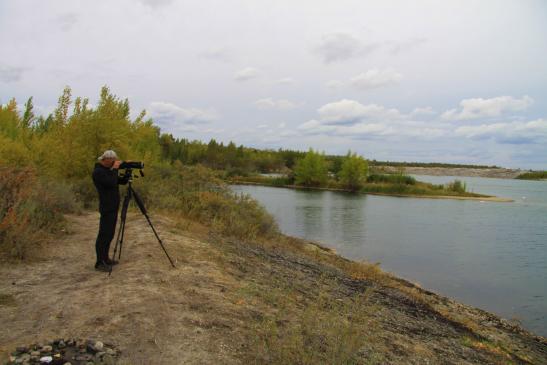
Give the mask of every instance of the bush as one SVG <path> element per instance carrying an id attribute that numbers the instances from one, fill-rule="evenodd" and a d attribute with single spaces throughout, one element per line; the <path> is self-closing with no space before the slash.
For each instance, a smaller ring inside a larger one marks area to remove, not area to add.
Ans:
<path id="1" fill-rule="evenodd" d="M 446 186 L 446 190 L 459 193 L 465 193 L 466 191 L 466 183 L 459 180 L 454 180 L 456 181 L 447 184 Z"/>
<path id="2" fill-rule="evenodd" d="M 76 212 L 79 207 L 73 194 L 67 185 L 53 181 L 38 178 L 34 170 L 30 168 L 17 169 L 1 166 L 0 173 L 0 254 L 7 257 L 25 259 L 42 239 L 45 233 L 53 232 L 63 225 L 63 213 Z"/>
<path id="3" fill-rule="evenodd" d="M 234 194 L 229 188 L 217 175 L 214 171 L 200 165 L 192 166 L 184 166 L 176 161 L 173 165 L 165 164 L 147 170 L 147 177 L 135 184 L 135 188 L 147 206 L 173 211 L 187 216 L 211 227 L 221 233 L 245 239 L 253 239 L 259 236 L 266 236 L 276 234 L 278 229 L 273 217 L 267 213 L 265 209 L 247 195 Z"/>
<path id="4" fill-rule="evenodd" d="M 373 174 L 367 177 L 367 183 L 387 183 L 394 184 L 415 185 L 417 180 L 411 176 L 399 174 Z"/>

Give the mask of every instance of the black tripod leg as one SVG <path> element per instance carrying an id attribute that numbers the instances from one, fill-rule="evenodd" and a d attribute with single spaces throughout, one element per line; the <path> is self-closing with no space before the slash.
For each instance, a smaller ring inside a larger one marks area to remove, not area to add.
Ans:
<path id="1" fill-rule="evenodd" d="M 114 260 L 119 246 L 118 260 L 121 258 L 121 254 L 123 243 L 125 228 L 127 211 L 128 209 L 129 203 L 131 199 L 131 190 L 128 189 L 128 191 L 125 197 L 123 202 L 122 209 L 120 217 L 120 223 L 117 236 L 113 254 Z M 112 272 L 112 266 L 110 266 L 109 276 Z"/>
<path id="2" fill-rule="evenodd" d="M 164 245 L 158 234 L 155 229 L 146 211 L 146 209 L 143 202 L 138 194 L 131 188 L 130 188 L 132 193 L 139 208 L 147 220 L 160 245 L 172 266 L 174 268 L 176 267 L 175 266 Z"/>
<path id="3" fill-rule="evenodd" d="M 132 189 L 128 189 L 126 195 L 124 199 L 120 216 L 120 231 L 118 232 L 120 237 L 119 244 L 119 249 L 118 260 L 120 260 L 123 246 L 124 235 L 125 231 L 126 219 L 129 203 L 132 197 Z M 115 253 L 113 257 L 115 258 Z"/>

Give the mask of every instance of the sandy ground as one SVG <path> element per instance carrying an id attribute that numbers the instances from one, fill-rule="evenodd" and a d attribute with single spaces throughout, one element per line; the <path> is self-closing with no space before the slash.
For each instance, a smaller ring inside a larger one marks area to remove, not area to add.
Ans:
<path id="1" fill-rule="evenodd" d="M 452 168 L 430 167 L 405 167 L 404 170 L 406 174 L 417 175 L 449 176 L 463 176 L 478 177 L 495 178 L 512 179 L 525 172 L 521 170 L 517 169 L 491 168 L 485 168 L 481 169 L 477 168 Z M 387 172 L 397 172 L 399 168 L 388 166 L 376 166 L 380 169 L 383 169 Z"/>
<path id="2" fill-rule="evenodd" d="M 17 346 L 61 337 L 92 338 L 115 344 L 122 352 L 122 364 L 247 364 L 256 350 L 249 346 L 254 337 L 254 325 L 279 305 L 268 295 L 276 290 L 279 282 L 288 287 L 295 304 L 284 314 L 291 321 L 294 315 L 318 299 L 320 279 L 329 278 L 328 292 L 334 300 L 344 301 L 353 295 L 373 288 L 371 297 L 370 334 L 363 342 L 363 363 L 404 364 L 547 364 L 547 342 L 513 324 L 485 312 L 420 289 L 402 280 L 401 285 L 419 293 L 423 300 L 418 300 L 404 291 L 349 277 L 337 268 L 282 248 L 261 246 L 218 237 L 195 223 L 181 223 L 162 216 L 151 216 L 177 267 L 172 268 L 143 217 L 133 214 L 128 218 L 125 243 L 121 261 L 111 276 L 94 270 L 94 241 L 98 226 L 98 213 L 68 216 L 68 232 L 46 244 L 38 259 L 31 263 L 3 265 L 0 269 L 0 363 Z"/>

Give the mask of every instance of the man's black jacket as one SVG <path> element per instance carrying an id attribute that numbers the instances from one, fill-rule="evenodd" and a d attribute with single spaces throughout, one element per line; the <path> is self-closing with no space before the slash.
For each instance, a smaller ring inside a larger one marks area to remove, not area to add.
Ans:
<path id="1" fill-rule="evenodd" d="M 99 163 L 96 163 L 92 175 L 93 181 L 99 195 L 99 211 L 102 213 L 117 211 L 120 203 L 120 196 L 118 186 L 118 184 L 126 184 L 128 180 L 128 177 L 118 177 L 118 169 L 112 169 L 105 167 Z"/>

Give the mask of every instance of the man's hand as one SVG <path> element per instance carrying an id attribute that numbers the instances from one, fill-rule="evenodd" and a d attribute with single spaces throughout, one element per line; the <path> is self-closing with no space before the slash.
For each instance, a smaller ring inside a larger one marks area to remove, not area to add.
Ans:
<path id="1" fill-rule="evenodd" d="M 122 161 L 121 160 L 117 160 L 113 163 L 112 168 L 114 169 L 118 169 Z"/>

